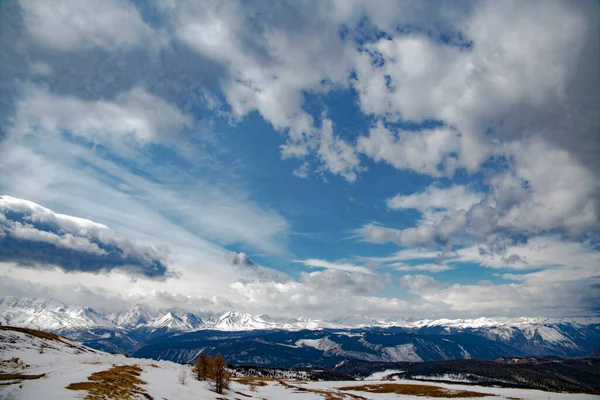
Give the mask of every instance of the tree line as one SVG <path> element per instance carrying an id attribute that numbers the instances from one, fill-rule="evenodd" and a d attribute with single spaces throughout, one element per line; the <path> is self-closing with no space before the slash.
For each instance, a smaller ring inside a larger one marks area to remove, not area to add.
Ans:
<path id="1" fill-rule="evenodd" d="M 193 369 L 198 380 L 207 381 L 211 381 L 214 389 L 217 393 L 222 394 L 229 386 L 231 375 L 227 369 L 223 356 L 218 352 L 214 358 L 214 359 L 209 355 L 205 353 L 202 353 L 196 362 Z"/>

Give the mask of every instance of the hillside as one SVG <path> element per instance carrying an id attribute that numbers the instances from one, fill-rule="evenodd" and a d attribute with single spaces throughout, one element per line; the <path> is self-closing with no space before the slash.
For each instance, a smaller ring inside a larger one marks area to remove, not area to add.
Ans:
<path id="1" fill-rule="evenodd" d="M 121 400 L 128 399 L 165 400 L 197 398 L 202 399 L 311 399 L 370 399 L 375 400 L 398 399 L 413 399 L 429 396 L 442 398 L 545 399 L 587 399 L 593 396 L 543 392 L 534 390 L 489 388 L 456 384 L 436 383 L 401 380 L 393 382 L 377 381 L 307 381 L 308 375 L 271 378 L 237 373 L 233 380 L 229 391 L 224 396 L 214 393 L 208 384 L 194 379 L 190 366 L 110 354 L 95 350 L 56 335 L 29 329 L 0 326 L 0 398 L 5 399 L 94 399 L 101 398 Z"/>

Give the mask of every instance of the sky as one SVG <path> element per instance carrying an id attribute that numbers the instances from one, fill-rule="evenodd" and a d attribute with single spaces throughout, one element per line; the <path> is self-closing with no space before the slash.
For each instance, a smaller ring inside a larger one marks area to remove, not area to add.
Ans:
<path id="1" fill-rule="evenodd" d="M 50 297 L 73 304 L 116 310 L 138 303 L 195 310 L 236 310 L 281 316 L 331 319 L 348 315 L 384 316 L 411 319 L 538 316 L 561 317 L 600 316 L 600 7 L 598 1 L 362 1 L 358 0 L 252 1 L 3 0 L 0 9 L 0 295 Z"/>

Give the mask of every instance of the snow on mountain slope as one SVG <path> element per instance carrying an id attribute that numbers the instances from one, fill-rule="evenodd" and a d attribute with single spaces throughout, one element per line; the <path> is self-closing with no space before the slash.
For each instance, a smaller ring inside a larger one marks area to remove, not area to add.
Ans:
<path id="1" fill-rule="evenodd" d="M 329 339 L 329 337 L 325 337 L 320 339 L 303 339 L 296 341 L 296 346 L 302 346 L 311 347 L 325 352 L 335 350 L 340 350 L 341 346 L 337 343 Z"/>
<path id="2" fill-rule="evenodd" d="M 115 329 L 117 326 L 89 307 L 69 306 L 54 300 L 40 299 L 20 299 L 10 297 L 0 298 L 0 321 L 2 325 L 10 325 L 30 327 L 36 329 L 53 330 L 59 330 L 67 328 L 72 329 L 83 329 L 97 327 Z"/>
<path id="3" fill-rule="evenodd" d="M 108 316 L 108 318 L 116 324 L 123 327 L 130 328 L 134 328 L 147 325 L 152 322 L 155 318 L 160 316 L 160 314 L 141 305 L 137 304 L 131 309 L 114 314 Z"/>
<path id="4" fill-rule="evenodd" d="M 217 318 L 215 322 L 209 326 L 213 329 L 230 331 L 243 330 L 263 329 L 272 328 L 274 324 L 269 320 L 265 320 L 258 316 L 253 316 L 253 315 L 235 311 L 229 311 Z"/>
<path id="5" fill-rule="evenodd" d="M 410 328 L 437 327 L 441 326 L 445 327 L 465 329 L 468 328 L 482 328 L 508 326 L 523 328 L 533 326 L 561 324 L 572 324 L 587 325 L 600 323 L 600 318 L 547 318 L 539 317 L 531 318 L 527 317 L 515 318 L 507 318 L 503 317 L 493 318 L 488 318 L 483 317 L 474 319 L 454 319 L 422 320 L 405 323 L 399 323 L 396 325 Z"/>
<path id="6" fill-rule="evenodd" d="M 92 374 L 118 374 L 125 370 L 136 370 L 140 380 L 126 398 L 137 399 L 226 399 L 276 399 L 321 400 L 325 398 L 380 400 L 403 399 L 420 399 L 420 397 L 390 393 L 377 393 L 361 390 L 364 381 L 297 381 L 293 379 L 261 380 L 260 385 L 250 386 L 244 383 L 249 379 L 233 380 L 229 391 L 221 395 L 214 393 L 207 382 L 195 380 L 190 366 L 163 361 L 134 358 L 110 354 L 91 349 L 64 338 L 37 331 L 0 327 L 0 346 L 2 357 L 0 363 L 0 398 L 29 400 L 82 399 L 92 386 L 105 388 L 118 382 L 121 390 L 129 388 L 127 384 L 111 377 L 105 380 Z M 516 398 L 538 400 L 549 400 L 594 399 L 593 395 L 543 392 L 538 390 L 516 389 L 406 380 L 396 380 L 394 384 L 403 385 L 435 386 L 453 394 L 462 391 L 484 393 L 497 400 Z M 368 384 L 377 385 L 391 383 L 372 380 Z M 373 375 L 370 379 L 382 379 Z"/>
<path id="7" fill-rule="evenodd" d="M 384 358 L 387 361 L 391 361 L 395 362 L 399 361 L 418 362 L 424 361 L 418 354 L 415 347 L 411 342 L 406 344 L 399 345 L 392 347 L 387 347 L 383 348 Z"/>
<path id="8" fill-rule="evenodd" d="M 2 360 L 0 364 L 0 372 L 4 374 L 12 374 L 9 380 L 7 375 L 0 375 L 3 385 L 0 386 L 0 399 L 49 399 L 81 399 L 87 391 L 71 390 L 65 388 L 71 384 L 88 381 L 88 377 L 92 374 L 109 370 L 115 366 L 138 366 L 141 371 L 139 378 L 146 383 L 140 386 L 148 396 L 134 395 L 135 399 L 153 398 L 158 399 L 178 399 L 191 398 L 214 399 L 224 398 L 233 399 L 235 395 L 233 392 L 224 396 L 212 392 L 206 382 L 201 382 L 193 379 L 191 367 L 169 362 L 130 358 L 122 355 L 114 355 L 94 350 L 63 338 L 49 339 L 38 336 L 35 331 L 28 333 L 11 330 L 4 327 L 0 331 L 0 345 L 2 349 Z M 31 379 L 20 379 L 18 375 L 26 375 Z M 185 384 L 180 383 L 181 376 L 186 378 Z M 241 385 L 236 385 L 239 390 Z"/>
<path id="9" fill-rule="evenodd" d="M 380 327 L 385 328 L 393 327 L 421 334 L 472 334 L 509 345 L 526 355 L 555 355 L 565 357 L 583 356 L 593 350 L 588 344 L 600 338 L 600 319 L 589 318 L 567 319 L 532 318 L 492 318 L 427 320 L 407 322 L 399 319 L 352 315 L 328 321 L 299 318 L 273 318 L 264 314 L 254 315 L 232 310 L 221 314 L 206 313 L 196 314 L 183 309 L 157 310 L 145 305 L 136 305 L 130 309 L 108 315 L 94 310 L 88 307 L 72 306 L 50 299 L 0 297 L 0 324 L 21 326 L 64 334 L 105 350 L 129 352 L 149 339 L 168 333 L 202 330 L 237 331 L 266 330 L 285 330 L 289 331 Z M 466 359 L 468 352 L 462 352 Z M 396 350 L 390 350 L 390 355 Z"/>
<path id="10" fill-rule="evenodd" d="M 172 330 L 180 330 L 185 331 L 199 328 L 202 324 L 201 320 L 189 313 L 182 316 L 181 317 L 169 311 L 168 313 L 157 319 L 149 323 L 148 326 L 155 328 L 166 328 Z"/>

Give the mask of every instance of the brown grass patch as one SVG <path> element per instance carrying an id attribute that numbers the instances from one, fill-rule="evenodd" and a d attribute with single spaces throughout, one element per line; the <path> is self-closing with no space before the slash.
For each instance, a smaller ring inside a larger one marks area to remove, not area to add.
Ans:
<path id="1" fill-rule="evenodd" d="M 17 327 L 9 326 L 4 326 L 0 325 L 0 330 L 7 331 L 12 331 L 24 333 L 41 339 L 52 341 L 56 341 L 64 344 L 71 348 L 75 349 L 82 352 L 86 352 L 97 353 L 94 350 L 85 348 L 85 347 L 74 342 L 67 338 L 64 338 L 58 335 L 33 329 Z"/>
<path id="2" fill-rule="evenodd" d="M 151 363 L 152 364 L 149 364 L 147 365 L 153 368 L 160 368 L 157 364 Z"/>
<path id="3" fill-rule="evenodd" d="M 340 387 L 339 390 L 362 391 L 372 393 L 393 393 L 401 395 L 424 396 L 439 398 L 476 398 L 490 396 L 497 396 L 493 394 L 477 392 L 465 390 L 454 390 L 436 386 L 412 384 L 401 384 L 387 383 L 385 384 L 372 384 L 353 386 Z"/>
<path id="4" fill-rule="evenodd" d="M 0 326 L 0 330 L 10 331 L 14 331 L 24 333 L 43 339 L 57 341 L 61 341 L 59 336 L 55 334 L 36 330 L 27 328 L 14 327 L 10 326 Z"/>
<path id="5" fill-rule="evenodd" d="M 274 381 L 274 379 L 266 377 L 258 377 L 251 376 L 247 377 L 238 377 L 230 379 L 241 384 L 253 386 L 266 386 L 268 385 L 267 381 Z"/>
<path id="6" fill-rule="evenodd" d="M 128 400 L 132 399 L 137 395 L 143 395 L 149 400 L 153 398 L 140 386 L 147 383 L 139 378 L 142 370 L 138 365 L 125 365 L 123 366 L 114 366 L 107 370 L 91 374 L 88 378 L 87 382 L 72 383 L 65 388 L 71 390 L 84 390 L 88 392 L 85 400 L 101 400 L 105 399 Z"/>
<path id="7" fill-rule="evenodd" d="M 24 362 L 17 357 L 13 357 L 13 358 L 5 360 L 0 360 L 0 374 L 5 369 L 19 370 L 23 370 L 29 367 L 29 365 L 24 363 Z"/>
<path id="8" fill-rule="evenodd" d="M 17 373 L 0 373 L 0 381 L 5 381 L 20 380 L 18 381 L 27 380 L 32 380 L 39 379 L 45 376 L 47 374 L 32 375 L 28 375 Z"/>

